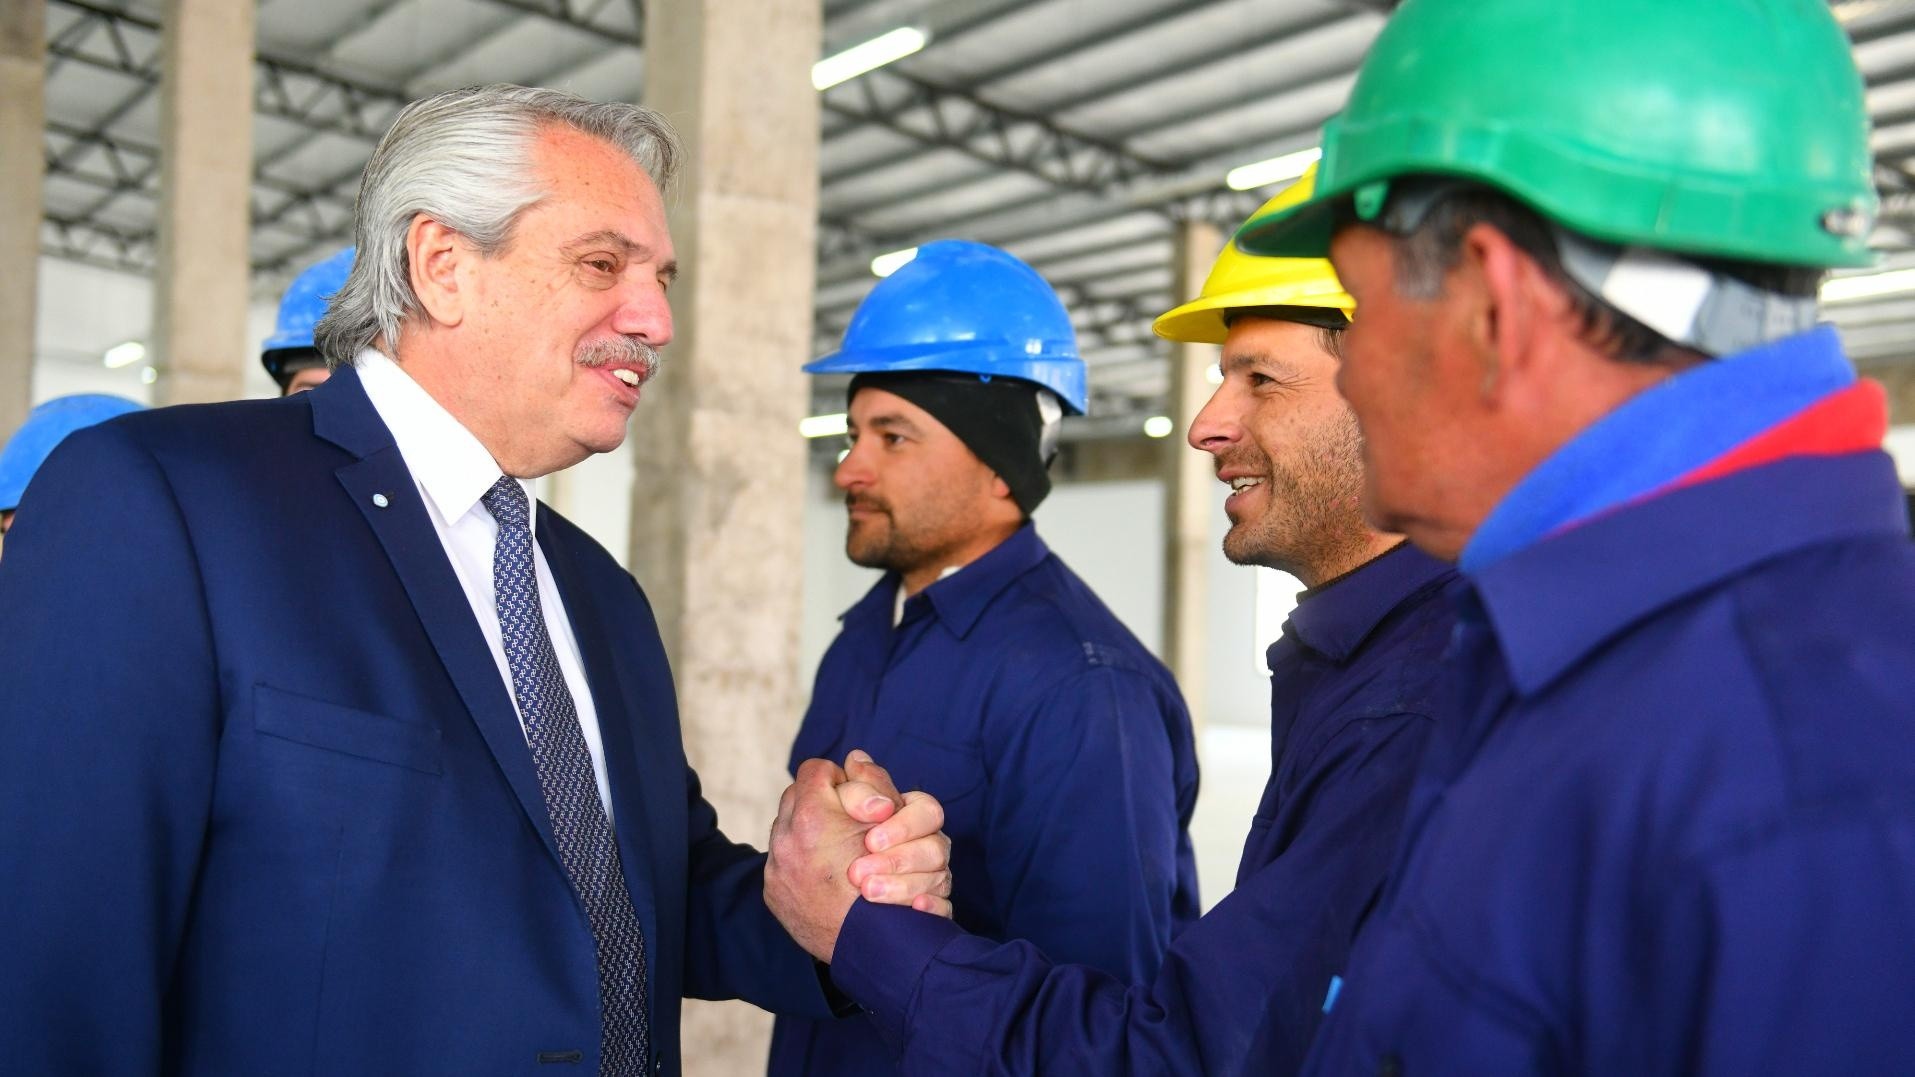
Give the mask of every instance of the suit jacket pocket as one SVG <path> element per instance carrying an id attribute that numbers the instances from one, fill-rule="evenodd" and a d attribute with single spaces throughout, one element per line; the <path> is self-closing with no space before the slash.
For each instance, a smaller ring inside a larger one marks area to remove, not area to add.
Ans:
<path id="1" fill-rule="evenodd" d="M 442 773 L 441 730 L 425 723 L 400 720 L 363 710 L 302 696 L 261 683 L 255 686 L 254 713 L 255 730 L 262 735 L 434 775 Z"/>

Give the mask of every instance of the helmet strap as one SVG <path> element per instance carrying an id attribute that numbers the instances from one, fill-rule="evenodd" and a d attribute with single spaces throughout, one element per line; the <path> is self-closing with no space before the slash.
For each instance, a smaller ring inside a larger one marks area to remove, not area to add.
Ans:
<path id="1" fill-rule="evenodd" d="M 1552 224 L 1563 271 L 1586 290 L 1676 344 L 1713 357 L 1732 355 L 1813 328 L 1817 317 L 1817 299 L 1771 292 L 1675 255 L 1636 246 L 1618 246 L 1593 240 Z"/>

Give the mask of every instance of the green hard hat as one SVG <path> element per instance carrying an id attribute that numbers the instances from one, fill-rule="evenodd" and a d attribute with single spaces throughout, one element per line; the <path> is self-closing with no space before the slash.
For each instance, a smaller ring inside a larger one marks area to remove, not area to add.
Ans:
<path id="1" fill-rule="evenodd" d="M 1255 216 L 1236 235 L 1240 248 L 1256 256 L 1320 256 L 1327 253 L 1336 206 L 1352 204 L 1357 220 L 1374 220 L 1384 207 L 1391 179 L 1412 174 L 1458 177 L 1498 188 L 1573 231 L 1599 240 L 1684 254 L 1809 267 L 1862 266 L 1873 262 L 1865 242 L 1877 210 L 1862 81 L 1843 32 L 1823 0 L 1406 0 L 1380 33 L 1359 72 L 1346 109 L 1326 123 L 1315 197 L 1296 209 Z"/>

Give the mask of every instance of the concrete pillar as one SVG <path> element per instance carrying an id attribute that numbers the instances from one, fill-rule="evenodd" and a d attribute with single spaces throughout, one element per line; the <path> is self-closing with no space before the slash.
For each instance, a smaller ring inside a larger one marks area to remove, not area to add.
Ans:
<path id="1" fill-rule="evenodd" d="M 155 400 L 164 404 L 230 400 L 244 395 L 245 371 L 257 358 L 248 354 L 249 247 L 255 0 L 167 0 L 163 20 L 163 60 L 161 90 L 161 179 L 152 356 L 160 375 Z"/>
<path id="2" fill-rule="evenodd" d="M 784 765 L 798 722 L 805 446 L 796 429 L 809 397 L 800 365 L 811 356 L 820 103 L 808 77 L 821 45 L 821 5 L 780 0 L 675 0 L 645 4 L 645 103 L 663 113 L 682 134 L 689 155 L 677 192 L 668 198 L 670 226 L 682 273 L 671 295 L 677 336 L 636 420 L 631 564 L 654 603 L 672 660 L 689 754 L 729 836 L 763 846 L 787 777 Z M 768 1048 L 769 1018 L 744 1004 L 687 1004 L 684 1034 L 687 1075 L 761 1073 Z"/>
<path id="3" fill-rule="evenodd" d="M 1189 447 L 1186 438 L 1192 422 L 1213 391 L 1206 372 L 1219 361 L 1220 349 L 1213 344 L 1171 344 L 1168 408 L 1176 427 L 1164 440 L 1166 596 L 1163 658 L 1177 679 L 1200 735 L 1205 719 L 1208 672 L 1207 607 L 1213 516 L 1220 511 L 1212 458 Z M 1178 222 L 1173 245 L 1173 297 L 1178 303 L 1196 296 L 1225 238 L 1218 226 L 1199 219 Z"/>
<path id="4" fill-rule="evenodd" d="M 39 247 L 45 154 L 43 140 L 46 65 L 45 0 L 0 0 L 0 190 L 7 194 L 0 202 L 0 443 L 4 443 L 23 421 L 31 401 Z"/>

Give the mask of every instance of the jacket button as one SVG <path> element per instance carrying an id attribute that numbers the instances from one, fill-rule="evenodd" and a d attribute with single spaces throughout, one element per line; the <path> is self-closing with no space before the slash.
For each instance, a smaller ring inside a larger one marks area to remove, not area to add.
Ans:
<path id="1" fill-rule="evenodd" d="M 1402 1071 L 1402 1063 L 1400 1057 L 1394 1053 L 1387 1053 L 1379 1061 L 1377 1071 L 1377 1077 L 1401 1077 Z"/>

